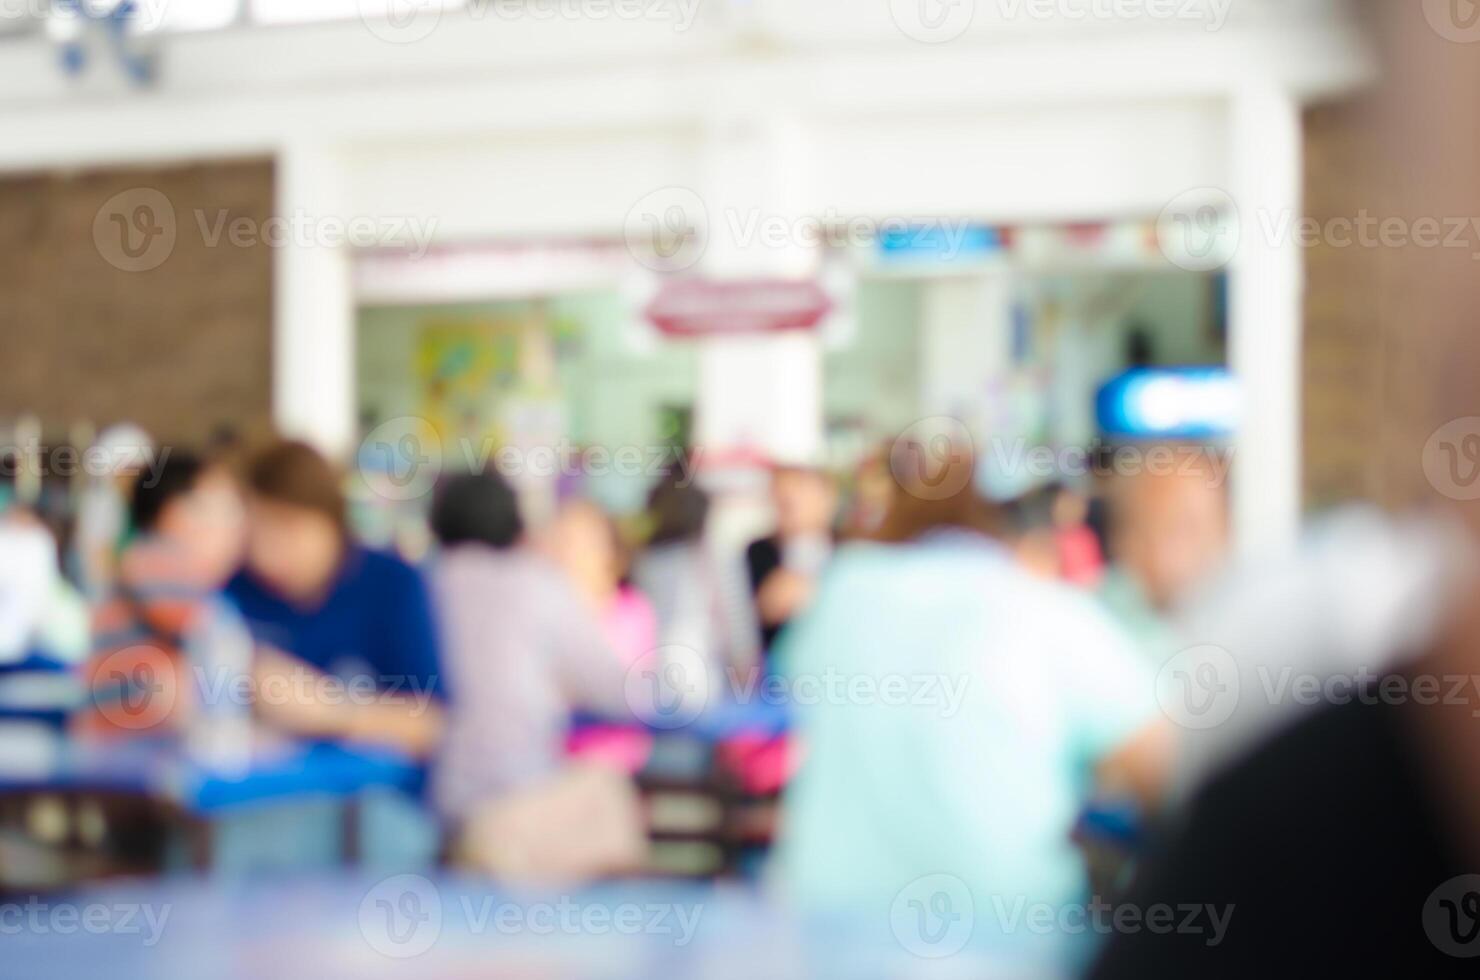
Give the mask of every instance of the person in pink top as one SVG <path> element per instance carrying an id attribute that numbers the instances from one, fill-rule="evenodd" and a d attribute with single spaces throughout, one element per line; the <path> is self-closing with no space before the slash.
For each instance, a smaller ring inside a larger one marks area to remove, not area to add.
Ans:
<path id="1" fill-rule="evenodd" d="M 1051 509 L 1051 518 L 1061 577 L 1074 584 L 1093 589 L 1099 585 L 1104 573 L 1105 562 L 1098 538 L 1088 524 L 1090 500 L 1076 489 L 1060 485 L 1055 489 Z"/>
<path id="2" fill-rule="evenodd" d="M 654 607 L 642 592 L 625 580 L 626 552 L 618 527 L 608 514 L 591 501 L 579 499 L 566 503 L 541 536 L 540 547 L 567 574 L 592 607 L 609 646 L 623 669 L 628 670 L 658 647 L 658 624 Z M 608 763 L 630 774 L 640 770 L 650 755 L 653 740 L 649 734 L 631 726 L 595 725 L 570 732 L 566 743 L 568 753 L 583 760 Z"/>

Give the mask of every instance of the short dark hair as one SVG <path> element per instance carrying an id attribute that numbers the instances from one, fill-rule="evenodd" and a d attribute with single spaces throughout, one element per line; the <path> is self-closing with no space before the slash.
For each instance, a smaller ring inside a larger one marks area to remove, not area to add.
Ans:
<path id="1" fill-rule="evenodd" d="M 705 529 L 710 503 L 709 495 L 699 487 L 670 478 L 663 478 L 649 493 L 647 507 L 652 523 L 648 544 L 653 545 L 695 541 L 701 537 Z"/>
<path id="2" fill-rule="evenodd" d="M 190 452 L 166 453 L 152 475 L 143 476 L 135 483 L 130 504 L 130 522 L 135 531 L 146 533 L 154 530 L 163 512 L 171 502 L 188 494 L 194 490 L 207 467 L 201 458 Z"/>
<path id="3" fill-rule="evenodd" d="M 517 496 L 511 486 L 497 472 L 483 472 L 452 476 L 439 488 L 433 504 L 430 520 L 432 530 L 441 544 L 448 547 L 465 543 L 478 543 L 501 549 L 507 548 L 516 543 L 523 531 Z"/>
<path id="4" fill-rule="evenodd" d="M 317 512 L 328 518 L 343 530 L 347 526 L 346 509 L 339 472 L 329 460 L 308 444 L 296 441 L 280 441 L 255 454 L 246 464 L 244 481 L 249 492 L 268 501 L 292 505 Z"/>

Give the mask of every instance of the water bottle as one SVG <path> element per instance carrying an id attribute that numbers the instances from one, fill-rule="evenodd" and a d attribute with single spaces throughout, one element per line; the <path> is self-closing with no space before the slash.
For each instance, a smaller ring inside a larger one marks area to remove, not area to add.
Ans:
<path id="1" fill-rule="evenodd" d="M 252 724 L 250 690 L 253 643 L 245 623 L 230 602 L 217 598 L 212 600 L 198 624 L 184 636 L 184 653 L 195 683 L 196 700 L 187 723 L 187 752 L 196 764 L 211 772 L 228 776 L 244 774 L 251 764 Z"/>

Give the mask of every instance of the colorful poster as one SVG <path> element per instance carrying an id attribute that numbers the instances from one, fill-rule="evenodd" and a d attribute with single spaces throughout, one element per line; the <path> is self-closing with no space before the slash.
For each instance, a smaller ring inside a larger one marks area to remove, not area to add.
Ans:
<path id="1" fill-rule="evenodd" d="M 419 413 L 441 437 L 445 449 L 459 445 L 500 445 L 508 436 L 501 429 L 499 409 L 502 396 L 515 386 L 518 376 L 521 331 L 524 325 L 519 320 L 431 321 L 420 327 L 416 357 L 416 379 L 420 396 Z"/>

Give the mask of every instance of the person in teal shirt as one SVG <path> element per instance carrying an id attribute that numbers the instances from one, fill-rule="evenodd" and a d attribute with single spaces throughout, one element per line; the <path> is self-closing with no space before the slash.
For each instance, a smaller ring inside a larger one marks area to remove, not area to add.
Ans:
<path id="1" fill-rule="evenodd" d="M 1030 575 L 990 533 L 994 516 L 968 487 L 950 499 L 929 499 L 936 481 L 917 495 L 904 487 L 879 541 L 843 547 L 823 577 L 817 598 L 779 646 L 777 664 L 792 696 L 796 733 L 805 749 L 804 763 L 787 793 L 772 876 L 789 900 L 807 909 L 833 910 L 871 919 L 923 956 L 940 950 L 914 947 L 968 935 L 973 941 L 1054 949 L 1071 946 L 1090 899 L 1085 868 L 1070 836 L 1076 818 L 1095 785 L 1149 795 L 1157 779 L 1160 743 L 1155 681 L 1151 668 L 1086 595 Z M 913 917 L 931 910 L 946 915 L 939 936 Z"/>

